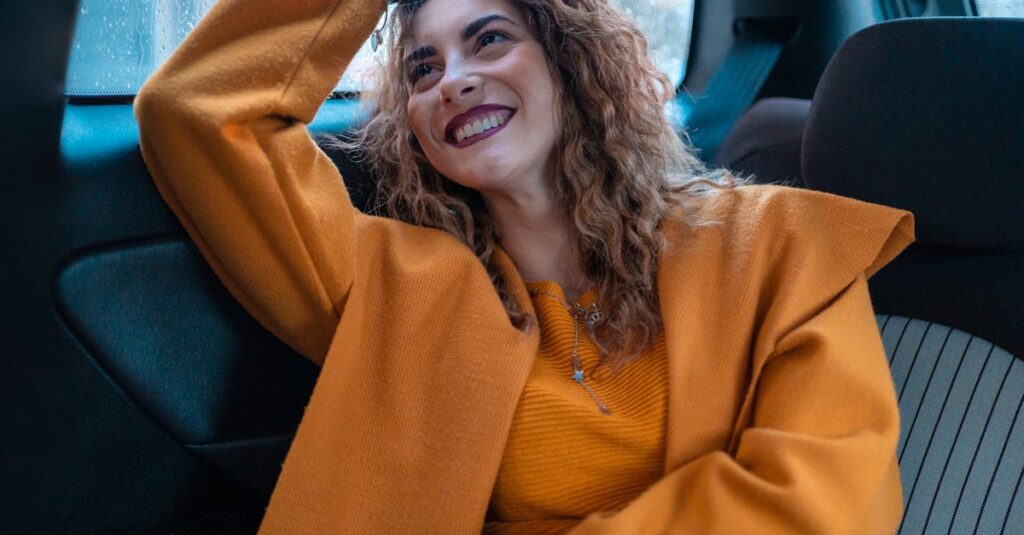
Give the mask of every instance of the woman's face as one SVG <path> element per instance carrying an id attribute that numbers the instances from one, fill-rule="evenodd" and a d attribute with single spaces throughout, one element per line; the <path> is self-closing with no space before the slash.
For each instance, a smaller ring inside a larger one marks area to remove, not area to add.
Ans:
<path id="1" fill-rule="evenodd" d="M 459 184 L 482 192 L 545 187 L 547 165 L 559 133 L 555 82 L 542 47 L 532 34 L 521 13 L 506 0 L 428 0 L 415 14 L 405 62 L 406 78 L 410 93 L 407 109 L 411 128 L 430 163 L 443 175 Z"/>

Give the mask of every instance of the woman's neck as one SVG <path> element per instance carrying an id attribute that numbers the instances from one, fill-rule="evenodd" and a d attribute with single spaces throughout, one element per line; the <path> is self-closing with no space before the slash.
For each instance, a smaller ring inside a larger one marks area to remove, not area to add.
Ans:
<path id="1" fill-rule="evenodd" d="M 590 287 L 583 272 L 582 263 L 573 244 L 569 221 L 550 195 L 542 194 L 513 196 L 483 194 L 501 237 L 501 246 L 514 262 L 525 280 L 536 281 L 550 280 L 559 284 L 569 300 L 575 300 Z"/>

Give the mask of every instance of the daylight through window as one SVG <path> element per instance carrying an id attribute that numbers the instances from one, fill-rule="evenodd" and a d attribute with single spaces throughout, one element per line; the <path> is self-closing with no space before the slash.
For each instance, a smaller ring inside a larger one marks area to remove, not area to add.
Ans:
<path id="1" fill-rule="evenodd" d="M 76 96 L 133 96 L 153 71 L 168 58 L 177 46 L 214 4 L 216 0 L 81 0 L 66 85 L 66 94 Z M 688 51 L 692 24 L 692 0 L 611 0 L 637 20 L 648 39 L 655 62 L 677 86 L 682 80 Z M 365 42 L 337 87 L 338 91 L 353 92 L 367 89 L 375 62 L 383 58 L 373 54 Z"/>

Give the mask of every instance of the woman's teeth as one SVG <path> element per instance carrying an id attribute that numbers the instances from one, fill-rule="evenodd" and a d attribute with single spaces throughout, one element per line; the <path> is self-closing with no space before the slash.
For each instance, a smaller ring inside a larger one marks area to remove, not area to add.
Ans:
<path id="1" fill-rule="evenodd" d="M 493 128 L 499 127 L 505 123 L 506 119 L 499 114 L 489 114 L 470 122 L 455 130 L 454 135 L 455 142 L 459 143 L 467 138 Z"/>

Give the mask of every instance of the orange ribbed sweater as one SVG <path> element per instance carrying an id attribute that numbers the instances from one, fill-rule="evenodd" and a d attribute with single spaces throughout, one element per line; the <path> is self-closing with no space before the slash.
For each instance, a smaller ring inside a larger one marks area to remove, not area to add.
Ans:
<path id="1" fill-rule="evenodd" d="M 592 511 L 618 511 L 663 476 L 664 468 L 665 423 L 667 368 L 664 336 L 659 336 L 646 352 L 613 375 L 607 367 L 595 369 L 600 355 L 579 321 L 579 357 L 587 384 L 612 413 L 604 416 L 588 393 L 573 380 L 572 356 L 576 320 L 564 306 L 569 303 L 557 282 L 526 282 L 528 289 L 537 291 L 532 300 L 540 327 L 540 343 L 537 356 L 517 408 L 492 497 L 488 533 L 532 533 L 565 530 Z M 593 288 L 574 301 L 584 308 L 598 300 Z"/>
<path id="2" fill-rule="evenodd" d="M 538 355 L 540 331 L 513 326 L 484 266 L 470 249 L 442 231 L 364 215 L 353 208 L 336 167 L 311 138 L 306 127 L 384 11 L 383 0 L 221 0 L 145 86 L 135 100 L 142 153 L 158 191 L 227 289 L 260 323 L 322 369 L 283 466 L 260 529 L 261 533 L 480 533 L 484 525 L 520 401 Z M 913 241 L 913 217 L 909 212 L 823 193 L 776 186 L 749 186 L 705 194 L 681 209 L 708 225 L 690 228 L 677 211 L 660 223 L 669 248 L 659 256 L 657 285 L 667 365 L 664 467 L 659 479 L 618 511 L 593 511 L 570 528 L 574 534 L 893 533 L 902 516 L 896 449 L 900 427 L 897 401 L 867 288 L 867 280 Z M 498 248 L 494 258 L 512 297 L 526 314 L 537 315 L 514 261 Z"/>

